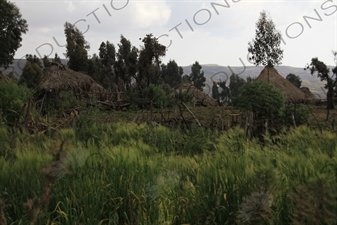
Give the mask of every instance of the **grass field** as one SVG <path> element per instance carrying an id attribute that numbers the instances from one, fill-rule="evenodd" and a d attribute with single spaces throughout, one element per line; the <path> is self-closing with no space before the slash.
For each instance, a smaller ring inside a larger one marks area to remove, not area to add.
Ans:
<path id="1" fill-rule="evenodd" d="M 263 148 L 256 140 L 245 140 L 242 129 L 236 128 L 224 132 L 201 128 L 193 124 L 191 129 L 171 129 L 154 123 L 138 124 L 127 122 L 102 123 L 88 119 L 86 123 L 79 121 L 74 129 L 62 129 L 51 135 L 21 133 L 13 140 L 7 130 L 1 128 L 0 148 L 5 149 L 14 141 L 16 145 L 14 152 L 7 151 L 0 159 L 0 224 L 192 224 L 336 224 L 337 208 L 336 192 L 337 178 L 337 142 L 336 133 L 329 131 L 320 131 L 303 126 L 289 130 L 271 138 L 266 138 L 266 143 Z"/>

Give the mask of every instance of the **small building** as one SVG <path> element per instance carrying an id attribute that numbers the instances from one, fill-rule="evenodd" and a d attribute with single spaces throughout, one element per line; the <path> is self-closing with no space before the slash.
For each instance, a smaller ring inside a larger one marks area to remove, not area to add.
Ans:
<path id="1" fill-rule="evenodd" d="M 286 102 L 293 103 L 301 103 L 306 101 L 306 97 L 303 91 L 295 86 L 289 81 L 280 75 L 276 69 L 272 67 L 268 67 L 266 66 L 261 72 L 259 76 L 253 81 L 256 82 L 262 82 L 260 81 L 266 82 L 270 84 L 282 92 L 286 100 Z"/>
<path id="2" fill-rule="evenodd" d="M 176 93 L 180 93 L 185 94 L 192 97 L 194 102 L 198 105 L 207 107 L 208 106 L 218 106 L 219 104 L 217 100 L 215 99 L 214 99 L 207 94 L 203 92 L 198 89 L 193 85 L 189 83 L 183 83 L 176 91 Z"/>

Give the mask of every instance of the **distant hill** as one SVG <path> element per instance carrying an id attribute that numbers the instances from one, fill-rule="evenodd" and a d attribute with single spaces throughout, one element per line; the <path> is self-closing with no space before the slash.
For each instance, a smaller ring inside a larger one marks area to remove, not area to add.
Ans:
<path id="1" fill-rule="evenodd" d="M 234 67 L 222 66 L 214 64 L 207 64 L 205 65 L 201 65 L 206 77 L 206 87 L 204 91 L 210 94 L 212 85 L 212 79 L 217 82 L 220 78 L 223 82 L 225 80 L 229 80 L 230 75 L 234 72 L 244 79 L 245 79 L 249 76 L 253 77 L 257 77 L 260 73 L 262 71 L 263 67 L 248 66 L 244 68 L 245 67 Z M 297 75 L 302 79 L 302 87 L 308 87 L 318 98 L 325 99 L 326 97 L 324 86 L 324 82 L 321 82 L 317 76 L 312 76 L 309 71 L 307 71 L 302 68 L 293 67 L 287 66 L 278 66 L 280 67 L 275 67 L 282 76 L 285 77 L 290 73 Z M 9 68 L 5 70 L 1 69 L 6 74 L 7 74 L 13 71 L 16 76 L 19 77 L 26 62 L 26 59 L 15 59 L 13 63 Z M 189 66 L 183 66 L 184 74 L 191 74 L 191 65 Z M 67 64 L 67 59 L 62 59 L 62 64 Z"/>
<path id="2" fill-rule="evenodd" d="M 242 67 L 227 67 L 218 65 L 210 64 L 201 65 L 203 70 L 205 74 L 206 80 L 207 85 L 204 92 L 211 92 L 212 80 L 217 81 L 220 79 L 223 81 L 228 80 L 229 82 L 229 78 L 232 73 L 233 72 L 237 74 L 245 80 L 248 76 L 253 77 L 257 77 L 263 69 L 262 65 L 258 67 L 254 66 L 247 66 L 246 68 Z M 275 67 L 279 73 L 281 75 L 285 78 L 289 73 L 292 73 L 299 76 L 302 80 L 302 87 L 308 87 L 312 93 L 316 95 L 319 99 L 325 99 L 326 97 L 324 86 L 325 83 L 320 81 L 320 79 L 316 76 L 311 75 L 309 71 L 302 68 L 293 67 L 287 66 L 279 66 Z M 184 74 L 191 74 L 191 66 L 183 66 Z"/>

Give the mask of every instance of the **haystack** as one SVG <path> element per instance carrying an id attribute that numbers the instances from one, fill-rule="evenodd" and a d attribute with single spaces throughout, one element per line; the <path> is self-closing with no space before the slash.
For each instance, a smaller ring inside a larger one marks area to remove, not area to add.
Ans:
<path id="1" fill-rule="evenodd" d="M 217 101 L 205 93 L 201 91 L 191 84 L 187 83 L 183 83 L 177 91 L 181 92 L 181 93 L 193 96 L 194 100 L 195 101 L 199 104 L 203 106 L 217 106 L 219 105 Z"/>
<path id="2" fill-rule="evenodd" d="M 10 78 L 7 76 L 1 71 L 0 72 L 0 81 L 10 81 Z"/>
<path id="3" fill-rule="evenodd" d="M 308 87 L 301 87 L 300 89 L 305 95 L 306 100 L 311 102 L 315 102 L 319 100 L 310 90 Z"/>
<path id="4" fill-rule="evenodd" d="M 108 92 L 104 88 L 95 81 L 88 75 L 78 72 L 72 70 L 61 64 L 55 63 L 50 63 L 48 67 L 46 68 L 45 75 L 38 87 L 38 90 L 43 90 L 46 92 L 58 94 L 61 91 L 67 91 L 71 90 L 78 95 L 91 95 L 100 96 Z"/>
<path id="5" fill-rule="evenodd" d="M 256 82 L 262 82 L 260 81 L 266 82 L 270 84 L 283 93 L 285 97 L 287 102 L 297 103 L 306 101 L 305 100 L 305 95 L 300 89 L 295 86 L 290 82 L 279 74 L 277 70 L 274 68 L 269 67 L 265 67 L 261 72 L 259 76 L 253 81 Z M 268 72 L 269 69 L 269 74 Z"/>

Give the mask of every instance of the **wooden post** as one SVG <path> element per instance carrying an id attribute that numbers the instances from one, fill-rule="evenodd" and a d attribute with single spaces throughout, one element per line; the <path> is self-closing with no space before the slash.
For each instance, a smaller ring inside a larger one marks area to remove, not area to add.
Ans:
<path id="1" fill-rule="evenodd" d="M 294 113 L 292 113 L 293 126 L 296 128 L 296 123 Z"/>
<path id="2" fill-rule="evenodd" d="M 249 115 L 246 115 L 245 129 L 245 138 L 249 137 L 248 136 L 248 128 L 249 124 L 248 123 L 249 119 Z"/>

